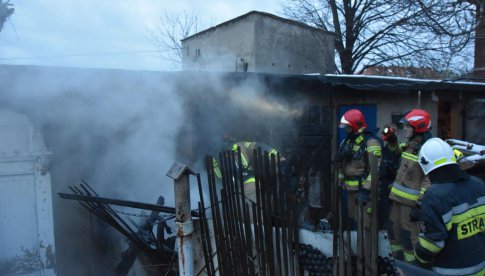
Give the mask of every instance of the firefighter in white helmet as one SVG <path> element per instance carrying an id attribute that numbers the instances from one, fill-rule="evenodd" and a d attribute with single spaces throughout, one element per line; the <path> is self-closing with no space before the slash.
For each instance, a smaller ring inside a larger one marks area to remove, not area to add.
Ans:
<path id="1" fill-rule="evenodd" d="M 438 138 L 432 138 L 423 145 L 419 153 L 419 164 L 425 174 L 429 176 L 432 185 L 425 192 L 419 214 L 420 233 L 415 248 L 416 263 L 422 266 L 427 267 L 440 274 L 447 275 L 485 275 L 485 183 L 479 179 L 468 175 L 459 168 L 452 148 L 445 142 Z"/>

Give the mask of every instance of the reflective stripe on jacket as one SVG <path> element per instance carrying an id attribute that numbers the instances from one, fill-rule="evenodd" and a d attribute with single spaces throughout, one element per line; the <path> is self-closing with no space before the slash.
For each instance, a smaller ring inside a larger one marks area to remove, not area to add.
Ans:
<path id="1" fill-rule="evenodd" d="M 341 168 L 339 170 L 339 180 L 345 189 L 351 191 L 359 191 L 359 181 L 362 188 L 370 190 L 371 186 L 372 177 L 369 172 L 369 164 L 366 164 L 367 160 L 366 154 L 372 154 L 377 157 L 377 167 L 379 167 L 382 153 L 381 143 L 376 139 L 368 136 L 367 141 L 364 137 L 365 134 L 361 134 L 354 140 L 346 141 L 349 143 L 353 143 L 352 150 L 353 154 L 353 158 L 345 163 L 341 164 Z M 362 154 L 357 154 L 360 150 Z M 360 144 L 365 142 L 365 144 Z"/>
<path id="2" fill-rule="evenodd" d="M 424 194 L 420 217 L 422 232 L 419 236 L 415 249 L 416 260 L 424 264 L 432 264 L 432 270 L 438 273 L 446 275 L 485 275 L 485 183 L 477 178 L 466 177 L 452 183 L 434 183 Z"/>
<path id="3" fill-rule="evenodd" d="M 391 200 L 413 207 L 416 205 L 416 201 L 420 198 L 422 198 L 424 192 L 430 185 L 429 179 L 424 174 L 418 162 L 418 157 L 417 155 L 424 139 L 422 135 L 418 135 L 409 142 L 403 149 L 401 156 L 400 165 L 398 169 L 394 183 L 389 196 Z"/>

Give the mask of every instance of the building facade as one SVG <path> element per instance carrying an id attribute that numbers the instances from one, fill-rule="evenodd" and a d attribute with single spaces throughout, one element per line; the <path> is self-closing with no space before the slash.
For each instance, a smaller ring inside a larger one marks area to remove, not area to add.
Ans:
<path id="1" fill-rule="evenodd" d="M 291 20 L 285 19 L 271 14 L 253 11 L 193 35 L 182 40 L 183 51 L 182 56 L 183 69 L 189 71 L 255 72 L 293 74 L 320 73 L 331 73 L 335 72 L 334 57 L 334 48 L 335 34 Z"/>

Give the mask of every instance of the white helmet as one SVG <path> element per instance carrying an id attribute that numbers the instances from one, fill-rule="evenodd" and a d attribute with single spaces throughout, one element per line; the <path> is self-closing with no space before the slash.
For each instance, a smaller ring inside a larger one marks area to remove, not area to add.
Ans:
<path id="1" fill-rule="evenodd" d="M 420 150 L 418 158 L 419 158 L 419 163 L 425 175 L 428 175 L 432 171 L 440 167 L 451 164 L 456 164 L 456 159 L 452 147 L 440 138 L 432 138 L 427 141 L 423 145 Z"/>

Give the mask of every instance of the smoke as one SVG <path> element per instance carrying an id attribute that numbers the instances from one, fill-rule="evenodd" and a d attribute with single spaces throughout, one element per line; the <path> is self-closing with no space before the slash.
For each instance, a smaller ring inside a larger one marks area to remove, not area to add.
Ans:
<path id="1" fill-rule="evenodd" d="M 173 184 L 165 175 L 176 158 L 176 139 L 181 125 L 184 119 L 181 99 L 168 74 L 102 70 L 83 70 L 60 68 L 12 66 L 0 67 L 0 79 L 2 84 L 2 107 L 26 114 L 29 118 L 42 133 L 48 149 L 52 152 L 50 167 L 52 183 L 57 256 L 60 272 L 64 269 L 71 269 L 72 263 L 93 262 L 87 257 L 81 257 L 100 244 L 100 238 L 107 236 L 108 227 L 99 226 L 92 228 L 89 214 L 72 201 L 59 199 L 57 192 L 71 192 L 66 186 L 79 184 L 81 179 L 85 180 L 102 196 L 150 203 L 154 203 L 159 195 L 164 195 L 167 205 L 173 206 Z M 82 268 L 79 273 L 83 273 L 88 268 Z M 130 209 L 133 214 L 140 210 Z M 103 265 L 111 266 L 109 262 Z"/>
<path id="2" fill-rule="evenodd" d="M 218 73 L 173 73 L 15 66 L 0 66 L 0 79 L 2 83 L 2 107 L 25 113 L 42 133 L 48 149 L 53 153 L 50 165 L 52 180 L 56 244 L 59 273 L 71 271 L 73 263 L 79 263 L 79 274 L 99 272 L 100 266 L 109 271 L 120 258 L 118 251 L 113 249 L 119 242 L 120 236 L 103 223 L 92 222 L 90 215 L 72 201 L 63 200 L 57 196 L 57 192 L 69 192 L 67 186 L 79 184 L 82 178 L 92 186 L 101 196 L 150 203 L 154 203 L 160 194 L 165 197 L 165 205 L 174 206 L 173 181 L 165 175 L 174 161 L 182 162 L 201 173 L 203 185 L 207 187 L 203 158 L 208 154 L 215 155 L 225 147 L 222 137 L 224 133 L 230 133 L 236 139 L 264 142 L 278 148 L 284 146 L 287 137 L 295 134 L 294 117 L 300 115 L 301 100 L 285 100 L 258 77 L 242 74 L 244 78 Z M 191 207 L 196 208 L 199 197 L 196 179 L 191 177 Z M 209 198 L 205 190 L 205 202 L 208 207 Z M 122 210 L 135 213 L 140 210 Z M 95 250 L 95 258 L 89 256 Z"/>

